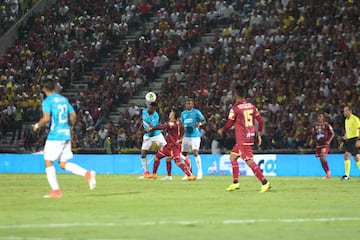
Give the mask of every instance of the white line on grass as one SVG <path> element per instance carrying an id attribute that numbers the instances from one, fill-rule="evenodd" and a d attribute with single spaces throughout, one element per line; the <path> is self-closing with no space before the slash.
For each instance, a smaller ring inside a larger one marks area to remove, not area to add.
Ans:
<path id="1" fill-rule="evenodd" d="M 128 221 L 105 223 L 61 223 L 39 224 L 31 224 L 9 225 L 0 225 L 0 229 L 20 229 L 53 228 L 60 228 L 83 227 L 94 227 L 135 226 L 143 226 L 166 225 L 214 225 L 245 224 L 254 223 L 252 224 L 261 223 L 295 223 L 318 222 L 332 222 L 355 221 L 360 221 L 360 217 L 344 217 L 340 218 L 304 218 L 282 219 L 244 219 L 222 220 L 203 220 L 179 221 L 171 220 L 149 221 Z"/>

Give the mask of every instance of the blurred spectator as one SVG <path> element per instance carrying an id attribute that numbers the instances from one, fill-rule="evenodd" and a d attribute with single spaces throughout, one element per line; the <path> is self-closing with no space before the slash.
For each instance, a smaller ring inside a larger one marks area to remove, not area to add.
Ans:
<path id="1" fill-rule="evenodd" d="M 83 116 L 83 120 L 82 118 L 84 125 L 85 123 L 85 128 L 87 129 L 94 126 L 94 121 L 89 111 L 85 111 L 84 115 Z"/>
<path id="2" fill-rule="evenodd" d="M 106 126 L 102 125 L 101 124 L 100 130 L 98 132 L 99 139 L 100 143 L 100 147 L 103 148 L 105 147 L 105 141 L 108 136 L 108 129 L 104 127 Z"/>
<path id="3" fill-rule="evenodd" d="M 25 127 L 23 138 L 24 143 L 24 147 L 25 151 L 30 152 L 32 152 L 32 147 L 34 143 L 35 138 L 34 135 L 33 131 L 28 126 L 26 129 Z"/>
<path id="4" fill-rule="evenodd" d="M 131 120 L 133 117 L 133 116 L 138 115 L 140 115 L 140 112 L 138 106 L 134 105 L 136 104 L 132 102 L 131 104 L 130 102 L 130 106 L 128 110 L 128 111 L 130 115 Z"/>
<path id="5" fill-rule="evenodd" d="M 24 113 L 22 108 L 21 107 L 17 107 L 14 113 L 14 119 L 12 133 L 12 137 L 10 143 L 13 143 L 15 139 L 16 133 L 17 131 L 17 140 L 18 142 L 21 138 L 22 133 L 23 119 L 23 115 Z"/>

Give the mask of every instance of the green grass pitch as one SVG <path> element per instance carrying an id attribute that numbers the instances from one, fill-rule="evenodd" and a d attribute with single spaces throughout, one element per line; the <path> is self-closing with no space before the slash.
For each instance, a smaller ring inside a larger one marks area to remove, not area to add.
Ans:
<path id="1" fill-rule="evenodd" d="M 0 240 L 5 239 L 121 239 L 133 240 L 138 239 L 179 239 L 183 240 L 196 239 L 293 239 L 347 239 L 360 239 L 360 178 L 353 178 L 347 182 L 343 182 L 336 177 L 326 180 L 316 177 L 269 177 L 273 187 L 268 193 L 259 194 L 260 184 L 255 177 L 240 177 L 240 190 L 226 193 L 225 189 L 231 182 L 231 176 L 205 176 L 203 180 L 193 182 L 181 181 L 181 176 L 174 176 L 173 181 L 147 180 L 139 180 L 136 175 L 97 175 L 97 189 L 90 191 L 85 180 L 77 176 L 66 174 L 57 175 L 63 194 L 61 199 L 42 199 L 43 195 L 50 191 L 45 174 L 0 174 Z"/>

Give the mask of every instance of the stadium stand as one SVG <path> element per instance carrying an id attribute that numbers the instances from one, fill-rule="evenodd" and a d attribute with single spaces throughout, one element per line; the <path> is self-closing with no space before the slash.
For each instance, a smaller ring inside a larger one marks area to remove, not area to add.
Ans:
<path id="1" fill-rule="evenodd" d="M 148 1 L 128 6 L 122 5 L 122 1 L 105 5 L 78 0 L 78 4 L 68 1 L 35 17 L 33 22 L 44 22 L 48 24 L 29 24 L 29 38 L 14 47 L 12 57 L 2 62 L 1 91 L 1 108 L 6 109 L 0 116 L 2 136 L 6 136 L 14 117 L 12 103 L 24 103 L 24 121 L 33 121 L 38 118 L 40 99 L 39 84 L 42 78 L 50 76 L 58 79 L 60 88 L 72 101 L 79 115 L 79 120 L 74 129 L 74 147 L 84 148 L 105 149 L 110 152 L 125 148 L 138 148 L 141 138 L 136 134 L 139 126 L 139 114 L 130 115 L 128 109 L 131 102 L 141 108 L 144 102 L 143 96 L 146 91 L 153 90 L 158 94 L 159 111 L 164 119 L 167 109 L 172 106 L 183 106 L 185 96 L 194 98 L 196 107 L 206 114 L 208 123 L 203 130 L 202 149 L 209 150 L 216 141 L 225 149 L 232 145 L 233 137 L 231 132 L 223 139 L 218 139 L 214 131 L 225 121 L 231 101 L 231 86 L 239 82 L 249 89 L 249 100 L 255 103 L 265 117 L 264 142 L 261 150 L 292 149 L 300 150 L 307 147 L 310 127 L 316 111 L 325 111 L 338 137 L 343 135 L 342 103 L 351 103 L 359 114 L 360 80 L 359 55 L 360 44 L 359 19 L 359 3 L 355 1 L 247 1 L 178 1 L 174 2 Z M 103 124 L 112 141 L 108 143 L 102 141 L 99 132 Z M 130 36 L 127 31 L 132 27 L 141 30 Z M 43 132 L 36 142 L 41 142 L 47 132 Z M 143 21 L 150 23 L 151 29 L 144 27 Z M 337 142 L 333 141 L 332 147 L 337 147 Z M 49 35 L 51 29 L 55 34 Z"/>

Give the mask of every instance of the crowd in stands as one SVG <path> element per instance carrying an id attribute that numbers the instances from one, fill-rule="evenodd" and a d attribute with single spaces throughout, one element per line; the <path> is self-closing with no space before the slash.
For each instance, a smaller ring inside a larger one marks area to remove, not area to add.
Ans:
<path id="1" fill-rule="evenodd" d="M 45 78 L 54 78 L 58 83 L 59 91 L 70 87 L 72 83 L 80 78 L 82 73 L 91 70 L 94 63 L 98 62 L 112 50 L 126 34 L 130 27 L 136 27 L 138 15 L 133 7 L 127 7 L 123 4 L 105 4 L 100 1 L 90 1 L 81 0 L 77 1 L 59 1 L 56 5 L 47 8 L 41 13 L 30 17 L 26 22 L 22 23 L 19 29 L 19 38 L 15 45 L 7 51 L 6 55 L 1 58 L 0 65 L 0 92 L 1 100 L 0 108 L 4 110 L 1 114 L 1 132 L 4 136 L 10 130 L 22 132 L 21 127 L 14 126 L 15 111 L 23 112 L 19 118 L 23 121 L 35 121 L 40 118 L 41 106 L 41 101 L 44 96 L 41 92 L 41 81 Z M 91 106 L 102 102 L 103 109 L 100 113 L 104 112 L 105 108 L 110 108 L 111 102 L 106 102 L 94 93 L 82 103 Z M 34 136 L 34 139 L 43 139 L 43 136 Z M 11 142 L 15 141 L 13 136 Z M 80 95 L 85 96 L 86 92 Z"/>
<path id="2" fill-rule="evenodd" d="M 263 1 L 240 0 L 236 1 L 147 1 L 126 5 L 124 1 L 79 1 L 67 1 L 31 19 L 18 32 L 25 35 L 2 61 L 0 91 L 2 112 L 0 117 L 2 134 L 13 121 L 16 109 L 23 109 L 23 119 L 31 121 L 39 117 L 41 99 L 40 84 L 42 79 L 49 76 L 58 79 L 59 88 L 70 88 L 72 82 L 80 78 L 82 72 L 91 70 L 94 63 L 108 56 L 108 60 L 98 72 L 94 72 L 89 82 L 89 88 L 70 99 L 78 114 L 78 121 L 74 129 L 74 147 L 93 148 L 105 148 L 107 152 L 113 152 L 117 149 L 140 147 L 142 137 L 139 133 L 141 106 L 130 106 L 129 111 L 119 112 L 119 121 L 109 122 L 109 115 L 119 104 L 127 102 L 139 89 L 155 79 L 173 60 L 180 59 L 182 63 L 181 69 L 176 71 L 166 80 L 158 94 L 159 112 L 165 122 L 168 109 L 172 106 L 183 107 L 186 97 L 195 98 L 195 106 L 203 112 L 208 122 L 202 129 L 202 149 L 209 149 L 217 142 L 227 150 L 233 143 L 233 132 L 229 132 L 225 138 L 219 139 L 215 132 L 226 120 L 229 108 L 233 102 L 231 88 L 236 84 L 244 84 L 248 90 L 248 100 L 256 104 L 265 119 L 262 149 L 300 149 L 306 147 L 316 111 L 327 112 L 328 120 L 333 126 L 337 137 L 343 136 L 343 118 L 340 106 L 345 103 L 352 103 L 355 113 L 360 113 L 358 101 L 360 97 L 360 4 L 356 1 L 343 0 Z M 119 53 L 114 56 L 109 52 L 128 32 L 129 26 L 141 26 L 141 21 L 148 21 L 150 16 L 157 16 L 158 20 L 150 31 L 144 31 L 136 41 L 121 44 Z M 189 51 L 205 32 L 214 31 L 215 37 L 213 41 L 202 46 L 199 53 L 194 54 Z M 332 147 L 337 147 L 337 142 L 333 141 Z M 44 138 L 45 129 L 39 139 Z"/>
<path id="3" fill-rule="evenodd" d="M 1 0 L 0 3 L 0 36 L 3 34 L 15 24 L 38 0 Z"/>
<path id="4" fill-rule="evenodd" d="M 360 48 L 359 2 L 351 1 L 259 1 L 253 7 L 250 14 L 231 15 L 225 22 L 223 30 L 217 33 L 213 42 L 203 47 L 200 53 L 187 56 L 183 61 L 183 68 L 168 80 L 161 92 L 166 104 L 178 104 L 182 96 L 191 96 L 197 100 L 196 106 L 207 115 L 208 123 L 204 132 L 205 144 L 216 138 L 216 129 L 222 124 L 221 119 L 226 119 L 229 107 L 232 103 L 231 96 L 231 89 L 234 84 L 241 84 L 247 87 L 249 101 L 255 103 L 262 113 L 266 121 L 262 149 L 286 148 L 299 149 L 306 147 L 316 112 L 322 111 L 328 114 L 328 121 L 333 125 L 337 137 L 343 136 L 343 127 L 342 104 L 351 103 L 356 113 L 360 113 Z M 231 131 L 227 138 L 221 141 L 228 150 L 233 145 L 228 140 L 234 139 Z M 336 146 L 338 142 L 334 141 L 332 146 Z"/>

